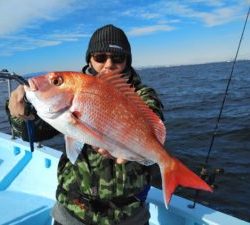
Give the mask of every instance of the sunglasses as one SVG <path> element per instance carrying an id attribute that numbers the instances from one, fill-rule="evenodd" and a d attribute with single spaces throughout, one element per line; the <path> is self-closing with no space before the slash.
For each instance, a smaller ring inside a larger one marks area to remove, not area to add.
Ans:
<path id="1" fill-rule="evenodd" d="M 99 53 L 95 54 L 92 54 L 93 59 L 97 62 L 100 63 L 105 63 L 109 57 L 113 63 L 118 64 L 123 63 L 125 61 L 126 57 L 126 55 L 124 54 L 114 54 L 108 55 L 104 53 Z"/>

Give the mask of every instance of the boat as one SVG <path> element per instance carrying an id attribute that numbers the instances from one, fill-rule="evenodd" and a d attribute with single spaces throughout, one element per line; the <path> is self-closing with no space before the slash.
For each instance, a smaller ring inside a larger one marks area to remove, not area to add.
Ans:
<path id="1" fill-rule="evenodd" d="M 33 153 L 30 149 L 30 143 L 24 141 L 18 138 L 13 139 L 12 135 L 7 134 L 0 132 L 0 221 L 0 225 L 49 225 L 53 224 L 53 220 L 51 216 L 51 211 L 55 201 L 55 194 L 57 183 L 57 166 L 62 152 L 56 149 L 49 147 L 35 144 Z M 195 208 L 189 207 L 192 203 L 191 201 L 175 195 L 173 196 L 168 209 L 165 206 L 163 198 L 162 191 L 156 188 L 151 187 L 147 200 L 151 216 L 150 221 L 150 225 L 250 225 L 250 223 L 237 218 L 212 209 L 197 203 Z"/>

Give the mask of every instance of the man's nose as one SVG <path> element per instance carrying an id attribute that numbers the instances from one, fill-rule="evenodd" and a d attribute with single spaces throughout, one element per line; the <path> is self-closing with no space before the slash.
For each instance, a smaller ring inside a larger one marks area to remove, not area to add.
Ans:
<path id="1" fill-rule="evenodd" d="M 112 68 L 114 64 L 113 63 L 110 57 L 108 57 L 106 61 L 104 66 L 106 67 L 104 68 Z"/>

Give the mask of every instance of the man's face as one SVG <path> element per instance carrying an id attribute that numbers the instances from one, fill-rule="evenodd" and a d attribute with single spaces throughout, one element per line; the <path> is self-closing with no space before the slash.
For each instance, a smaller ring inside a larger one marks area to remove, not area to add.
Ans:
<path id="1" fill-rule="evenodd" d="M 127 60 L 126 55 L 122 54 L 111 53 L 107 52 L 102 52 L 98 53 L 95 53 L 91 55 L 90 62 L 90 66 L 94 69 L 99 73 L 111 73 L 115 74 L 123 72 L 126 66 Z"/>

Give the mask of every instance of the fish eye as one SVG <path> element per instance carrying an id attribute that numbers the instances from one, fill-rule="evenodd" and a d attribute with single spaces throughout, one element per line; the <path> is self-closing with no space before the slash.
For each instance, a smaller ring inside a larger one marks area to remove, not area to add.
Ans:
<path id="1" fill-rule="evenodd" d="M 57 77 L 55 77 L 51 79 L 51 83 L 56 86 L 60 86 L 63 82 L 63 78 L 59 76 Z"/>

